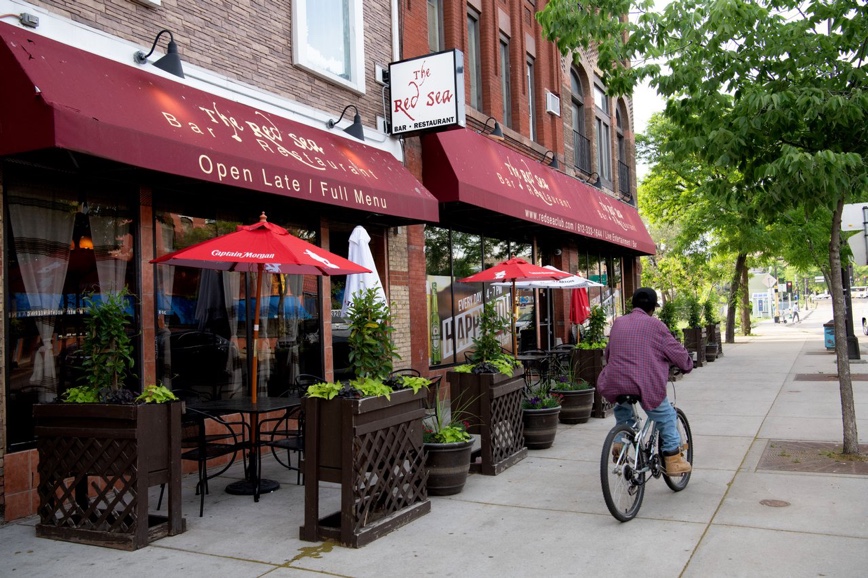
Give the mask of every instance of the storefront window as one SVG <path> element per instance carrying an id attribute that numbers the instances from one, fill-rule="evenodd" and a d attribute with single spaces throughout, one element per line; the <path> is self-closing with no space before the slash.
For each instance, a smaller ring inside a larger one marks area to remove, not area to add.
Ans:
<path id="1" fill-rule="evenodd" d="M 467 284 L 456 281 L 504 261 L 513 255 L 530 258 L 530 246 L 436 227 L 426 227 L 426 249 L 429 334 L 429 361 L 431 365 L 443 365 L 464 362 L 473 349 L 473 339 L 477 333 L 479 318 L 484 303 L 493 301 L 500 315 L 509 320 L 512 299 L 511 286 L 473 283 Z M 519 311 L 533 310 L 533 291 L 518 293 Z M 512 341 L 511 330 L 506 330 L 500 336 L 502 346 L 511 348 Z M 523 299 L 523 295 L 529 295 L 529 300 Z"/>
<path id="2" fill-rule="evenodd" d="M 206 398 L 231 398 L 249 395 L 250 352 L 257 346 L 257 388 L 259 396 L 277 396 L 290 388 L 299 374 L 322 375 L 318 278 L 310 275 L 291 275 L 263 273 L 261 304 L 252 298 L 256 291 L 257 275 L 163 265 L 156 267 L 157 320 L 157 379 L 173 390 L 187 390 Z M 252 222 L 252 218 L 238 220 L 239 214 L 222 220 L 218 215 L 186 211 L 183 215 L 173 209 L 155 212 L 156 252 L 157 256 L 233 231 L 237 225 Z M 309 230 L 280 221 L 269 215 L 269 219 L 309 242 L 315 242 L 315 234 Z M 258 344 L 252 344 L 253 322 L 257 305 L 260 314 Z"/>
<path id="3" fill-rule="evenodd" d="M 136 288 L 134 263 L 135 230 L 128 192 L 96 183 L 69 182 L 69 177 L 54 179 L 49 175 L 9 169 L 3 173 L 6 183 L 6 213 L 9 217 L 6 242 L 8 274 L 3 283 L 9 326 L 6 354 L 8 437 L 10 450 L 33 443 L 32 404 L 52 401 L 79 382 L 82 367 L 81 346 L 85 330 L 84 321 L 88 313 L 85 297 L 91 294 L 97 302 L 103 295 Z M 127 309 L 133 320 L 129 334 L 136 334 L 136 310 L 131 296 Z M 136 382 L 132 374 L 126 386 L 135 388 Z"/>

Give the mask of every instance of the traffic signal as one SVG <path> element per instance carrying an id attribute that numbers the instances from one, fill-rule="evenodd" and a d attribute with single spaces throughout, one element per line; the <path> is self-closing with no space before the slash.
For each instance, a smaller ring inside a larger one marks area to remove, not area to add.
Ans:
<path id="1" fill-rule="evenodd" d="M 791 293 L 793 288 L 792 285 L 792 281 L 787 281 L 786 284 L 786 291 L 789 293 Z"/>

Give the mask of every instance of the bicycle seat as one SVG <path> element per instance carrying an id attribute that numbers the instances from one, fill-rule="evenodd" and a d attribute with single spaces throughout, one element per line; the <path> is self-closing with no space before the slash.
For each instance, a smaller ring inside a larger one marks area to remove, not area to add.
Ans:
<path id="1" fill-rule="evenodd" d="M 620 395 L 616 397 L 616 403 L 621 404 L 629 404 L 633 405 L 641 401 L 641 396 L 633 394 L 629 394 L 625 395 Z"/>

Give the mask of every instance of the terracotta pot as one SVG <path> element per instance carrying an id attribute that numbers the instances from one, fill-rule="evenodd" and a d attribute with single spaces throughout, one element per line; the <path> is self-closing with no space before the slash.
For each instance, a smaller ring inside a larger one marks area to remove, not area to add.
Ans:
<path id="1" fill-rule="evenodd" d="M 562 396 L 561 411 L 559 415 L 559 419 L 560 423 L 569 424 L 577 424 L 586 423 L 591 416 L 594 404 L 595 388 L 591 388 L 583 390 L 561 391 L 555 392 Z"/>
<path id="2" fill-rule="evenodd" d="M 424 448 L 426 455 L 425 465 L 428 471 L 427 485 L 428 495 L 444 496 L 457 494 L 461 492 L 466 482 L 469 472 L 473 440 L 465 442 L 449 443 L 425 443 Z"/>
<path id="3" fill-rule="evenodd" d="M 561 411 L 561 407 L 554 408 L 534 409 L 523 409 L 524 436 L 525 444 L 528 449 L 545 449 L 550 448 L 553 444 L 557 430 L 558 421 L 558 417 Z"/>

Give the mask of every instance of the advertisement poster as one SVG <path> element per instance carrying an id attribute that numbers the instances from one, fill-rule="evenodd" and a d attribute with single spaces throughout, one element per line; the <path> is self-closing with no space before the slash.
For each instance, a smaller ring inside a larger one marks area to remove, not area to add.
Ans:
<path id="1" fill-rule="evenodd" d="M 483 308 L 483 293 L 486 301 L 493 301 L 499 315 L 508 320 L 510 314 L 511 292 L 509 287 L 456 283 L 448 276 L 428 276 L 427 281 L 429 332 L 429 365 L 438 365 L 465 362 L 465 353 L 473 352 L 473 339 L 477 336 L 480 316 Z M 507 348 L 511 348 L 511 334 L 508 328 L 498 336 L 500 343 Z"/>

